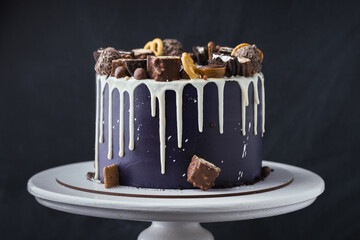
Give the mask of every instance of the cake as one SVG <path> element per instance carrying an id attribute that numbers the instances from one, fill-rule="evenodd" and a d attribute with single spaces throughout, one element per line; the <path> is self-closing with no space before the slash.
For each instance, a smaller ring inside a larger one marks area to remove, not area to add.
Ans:
<path id="1" fill-rule="evenodd" d="M 144 47 L 128 51 L 111 48 L 99 49 L 94 52 L 96 76 L 96 104 L 95 171 L 94 178 L 110 187 L 118 185 L 146 188 L 173 189 L 187 189 L 196 187 L 206 191 L 209 187 L 223 188 L 255 183 L 262 178 L 262 138 L 265 131 L 265 107 L 264 78 L 261 72 L 262 53 L 255 45 L 239 44 L 235 48 L 218 46 L 211 42 L 204 46 L 194 46 L 191 52 L 184 52 L 181 43 L 174 39 L 157 39 L 147 42 Z M 112 184 L 106 183 L 106 179 L 111 179 Z"/>

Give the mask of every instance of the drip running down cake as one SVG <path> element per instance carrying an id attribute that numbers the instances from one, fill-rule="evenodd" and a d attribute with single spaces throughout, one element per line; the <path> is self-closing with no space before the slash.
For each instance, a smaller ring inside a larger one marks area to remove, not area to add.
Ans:
<path id="1" fill-rule="evenodd" d="M 94 52 L 96 76 L 96 125 L 95 148 L 95 171 L 93 179 L 105 184 L 106 188 L 119 185 L 145 188 L 180 189 L 199 188 L 205 191 L 212 187 L 223 188 L 255 183 L 269 173 L 268 169 L 262 167 L 262 137 L 265 131 L 265 107 L 264 78 L 261 72 L 261 64 L 263 60 L 263 53 L 254 45 L 243 43 L 233 48 L 216 45 L 211 42 L 204 46 L 194 46 L 191 52 L 185 52 L 180 42 L 175 39 L 161 39 L 157 38 L 146 43 L 144 47 L 131 50 L 117 50 L 111 47 L 101 48 Z"/>

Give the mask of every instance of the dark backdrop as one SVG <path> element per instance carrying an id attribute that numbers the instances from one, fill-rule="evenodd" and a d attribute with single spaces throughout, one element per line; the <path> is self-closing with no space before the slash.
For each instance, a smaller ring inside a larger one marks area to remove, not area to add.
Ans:
<path id="1" fill-rule="evenodd" d="M 353 239 L 360 234 L 359 208 L 360 198 L 360 162 L 357 152 L 359 148 L 359 109 L 360 27 L 359 4 L 342 1 L 263 1 L 259 3 L 252 1 L 117 1 L 110 2 L 22 1 L 1 2 L 0 15 L 0 62 L 1 76 L 0 99 L 0 146 L 1 150 L 0 199 L 1 218 L 0 231 L 1 239 L 134 239 L 148 223 L 111 220 L 73 215 L 49 209 L 38 204 L 26 189 L 26 182 L 34 174 L 42 170 L 65 164 L 93 159 L 95 100 L 95 88 L 92 51 L 100 47 L 113 46 L 117 48 L 130 49 L 143 46 L 145 42 L 156 37 L 179 39 L 188 51 L 194 45 L 206 44 L 210 40 L 225 46 L 234 46 L 242 42 L 256 43 L 265 55 L 263 69 L 266 79 L 266 133 L 264 139 L 264 158 L 303 167 L 319 174 L 326 181 L 326 190 L 312 206 L 296 212 L 276 217 L 238 222 L 203 224 L 219 239 L 261 239 Z"/>

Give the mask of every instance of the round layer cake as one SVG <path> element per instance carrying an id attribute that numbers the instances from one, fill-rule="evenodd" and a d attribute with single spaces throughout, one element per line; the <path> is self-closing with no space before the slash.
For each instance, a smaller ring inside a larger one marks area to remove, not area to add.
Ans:
<path id="1" fill-rule="evenodd" d="M 262 157 L 262 135 L 264 131 L 264 79 L 262 73 L 255 73 L 252 77 L 235 76 L 220 78 L 181 80 L 166 82 L 156 81 L 152 79 L 137 80 L 133 77 L 116 78 L 111 76 L 97 74 L 96 79 L 97 91 L 95 161 L 95 178 L 104 181 L 103 169 L 108 166 L 116 164 L 119 170 L 119 185 L 149 188 L 174 189 L 182 189 L 193 188 L 192 184 L 187 182 L 187 170 L 193 156 L 196 155 L 207 160 L 221 169 L 220 175 L 215 182 L 215 188 L 231 187 L 255 182 L 261 177 Z"/>

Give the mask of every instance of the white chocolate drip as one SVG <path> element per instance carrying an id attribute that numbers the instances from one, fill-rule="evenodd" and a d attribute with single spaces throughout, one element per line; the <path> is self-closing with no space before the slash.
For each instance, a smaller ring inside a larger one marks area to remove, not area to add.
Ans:
<path id="1" fill-rule="evenodd" d="M 262 135 L 265 131 L 265 102 L 264 79 L 262 73 L 258 73 L 249 78 L 241 77 L 235 77 L 220 79 L 209 79 L 206 81 L 201 79 L 183 80 L 168 82 L 158 82 L 152 79 L 138 80 L 131 78 L 128 81 L 123 78 L 119 79 L 112 77 L 106 78 L 106 76 L 97 76 L 96 126 L 95 167 L 95 179 L 99 178 L 98 142 L 104 143 L 103 124 L 104 93 L 105 87 L 108 84 L 109 94 L 108 127 L 108 159 L 113 159 L 113 154 L 112 133 L 113 129 L 112 98 L 112 93 L 114 89 L 118 89 L 119 95 L 119 156 L 124 157 L 124 95 L 127 91 L 129 95 L 129 150 L 135 149 L 134 140 L 134 92 L 137 86 L 141 84 L 145 84 L 149 90 L 151 101 L 151 116 L 156 117 L 156 100 L 158 101 L 159 109 L 159 137 L 160 153 L 161 173 L 165 174 L 166 125 L 165 98 L 165 94 L 167 90 L 175 91 L 176 95 L 177 136 L 178 148 L 182 147 L 183 117 L 182 116 L 183 90 L 186 84 L 191 84 L 196 88 L 197 92 L 198 124 L 199 133 L 203 131 L 203 98 L 204 86 L 211 82 L 215 83 L 218 89 L 218 105 L 219 131 L 222 135 L 224 131 L 224 89 L 226 81 L 234 81 L 238 82 L 241 92 L 241 110 L 242 134 L 246 135 L 246 108 L 249 104 L 248 92 L 249 86 L 252 82 L 254 89 L 254 135 L 257 135 L 257 126 L 258 104 L 260 104 L 258 89 L 258 79 L 261 79 L 262 109 Z"/>

